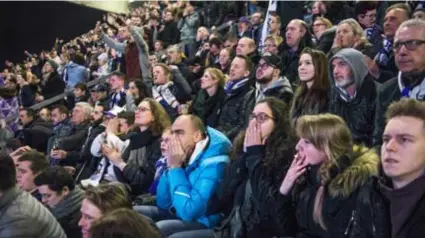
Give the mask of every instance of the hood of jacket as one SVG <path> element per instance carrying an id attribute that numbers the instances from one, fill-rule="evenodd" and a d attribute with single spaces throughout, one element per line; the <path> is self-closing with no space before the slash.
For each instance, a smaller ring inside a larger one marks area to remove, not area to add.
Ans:
<path id="1" fill-rule="evenodd" d="M 188 167 L 197 166 L 200 164 L 204 165 L 223 162 L 228 162 L 228 154 L 230 153 L 232 144 L 228 138 L 224 134 L 217 130 L 210 127 L 207 127 L 208 144 L 195 158 L 193 163 Z"/>
<path id="2" fill-rule="evenodd" d="M 75 187 L 73 191 L 71 191 L 68 195 L 64 197 L 62 201 L 59 202 L 55 208 L 51 209 L 52 213 L 55 217 L 57 219 L 63 218 L 69 214 L 74 212 L 80 209 L 82 201 L 84 198 L 84 191 L 83 191 L 77 187 Z"/>
<path id="3" fill-rule="evenodd" d="M 276 89 L 282 89 L 282 91 L 287 92 L 293 93 L 292 87 L 291 84 L 287 78 L 283 76 L 282 75 L 279 79 L 272 82 L 268 85 L 266 87 L 262 87 L 261 84 L 257 83 L 256 84 L 256 88 L 265 94 L 267 94 L 267 92 Z"/>
<path id="4" fill-rule="evenodd" d="M 339 173 L 329 182 L 328 187 L 329 194 L 333 197 L 341 197 L 346 198 L 348 197 L 359 188 L 365 184 L 370 178 L 378 174 L 378 168 L 379 158 L 375 150 L 362 146 L 357 146 L 357 145 L 353 147 L 353 155 L 349 166 L 344 169 L 341 173 Z"/>
<path id="5" fill-rule="evenodd" d="M 331 62 L 335 59 L 338 58 L 342 60 L 348 64 L 352 72 L 352 73 L 357 90 L 358 88 L 359 90 L 362 85 L 364 80 L 368 73 L 368 67 L 365 62 L 363 54 L 359 51 L 351 48 L 346 48 L 339 50 L 330 60 L 329 67 L 330 77 L 332 85 L 335 86 L 335 80 L 332 72 L 333 72 L 332 66 Z"/>

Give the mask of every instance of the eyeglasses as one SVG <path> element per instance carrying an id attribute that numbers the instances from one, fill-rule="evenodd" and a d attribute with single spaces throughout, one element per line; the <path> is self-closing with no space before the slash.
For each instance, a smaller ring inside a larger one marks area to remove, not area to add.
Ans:
<path id="1" fill-rule="evenodd" d="M 412 51 L 416 50 L 420 45 L 425 44 L 425 40 L 409 40 L 405 41 L 398 41 L 394 42 L 394 43 L 393 47 L 394 51 L 398 52 L 404 44 L 407 50 Z"/>
<path id="2" fill-rule="evenodd" d="M 257 121 L 257 122 L 261 124 L 265 122 L 270 119 L 273 120 L 274 120 L 274 118 L 264 113 L 260 113 L 256 114 L 252 113 L 249 117 L 249 120 L 251 120 L 255 118 Z"/>
<path id="3" fill-rule="evenodd" d="M 150 111 L 150 109 L 145 107 L 138 107 L 136 110 L 136 112 L 143 112 Z"/>

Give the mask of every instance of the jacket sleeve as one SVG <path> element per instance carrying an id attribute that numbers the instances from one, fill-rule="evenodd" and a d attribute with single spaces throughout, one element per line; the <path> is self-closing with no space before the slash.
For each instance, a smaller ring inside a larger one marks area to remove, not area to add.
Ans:
<path id="1" fill-rule="evenodd" d="M 144 31 L 142 27 L 138 28 L 140 27 L 131 26 L 130 28 L 130 32 L 138 46 L 140 59 L 140 64 L 143 81 L 150 89 L 152 86 L 152 76 L 151 71 L 149 65 L 149 58 L 148 60 L 149 52 L 149 48 L 146 42 L 143 37 L 144 33 Z"/>
<path id="2" fill-rule="evenodd" d="M 126 111 L 133 112 L 135 112 L 137 108 L 137 105 L 135 103 L 134 97 L 130 95 L 126 95 Z"/>
<path id="3" fill-rule="evenodd" d="M 179 92 L 180 91 L 185 95 L 189 95 L 189 99 L 192 91 L 190 86 L 187 81 L 183 76 L 179 69 L 173 69 L 172 73 L 173 75 L 173 81 L 177 88 L 179 88 Z"/>
<path id="4" fill-rule="evenodd" d="M 155 173 L 155 164 L 157 160 L 161 157 L 161 152 L 159 147 L 153 148 L 152 147 L 153 151 L 148 155 L 146 166 L 142 167 L 138 167 L 133 165 L 126 165 L 122 172 L 123 176 L 126 181 L 131 187 L 134 194 L 140 194 L 146 192 L 151 184 L 152 184 Z"/>
<path id="5" fill-rule="evenodd" d="M 189 16 L 187 16 L 183 18 L 189 28 L 195 28 L 199 21 L 199 17 L 198 13 L 194 12 L 196 13 L 194 13 Z"/>
<path id="6" fill-rule="evenodd" d="M 269 225 L 268 230 L 273 230 L 278 234 L 282 236 L 287 236 L 294 235 L 297 230 L 297 226 L 294 207 L 292 206 L 291 202 L 283 198 L 279 191 L 279 186 L 281 181 L 278 181 L 269 174 L 267 174 L 261 161 L 263 161 L 264 150 L 264 146 L 252 146 L 247 148 L 247 154 L 246 165 L 248 169 L 250 181 L 252 189 L 252 195 L 255 204 L 258 209 L 261 221 L 263 219 L 271 218 L 269 223 L 266 224 Z M 286 172 L 286 168 L 280 169 L 283 177 Z"/>
<path id="7" fill-rule="evenodd" d="M 192 221 L 206 214 L 208 201 L 215 192 L 219 182 L 222 177 L 226 163 L 220 163 L 218 164 L 208 165 L 205 167 L 197 168 L 203 170 L 199 173 L 199 177 L 192 184 L 189 180 L 184 169 L 182 168 L 175 168 L 168 171 L 168 178 L 170 182 L 170 190 L 172 198 L 172 204 L 175 209 L 178 216 L 185 221 Z"/>
<path id="8" fill-rule="evenodd" d="M 381 93 L 379 89 L 378 90 L 376 101 L 376 105 L 375 116 L 374 120 L 375 120 L 374 124 L 373 141 L 373 145 L 376 146 L 380 146 L 382 143 L 382 135 L 384 130 L 385 124 L 385 116 L 384 118 L 385 113 L 385 109 L 383 105 L 383 101 Z"/>
<path id="9" fill-rule="evenodd" d="M 164 210 L 169 210 L 172 206 L 172 201 L 170 187 L 169 181 L 167 173 L 169 173 L 167 169 L 162 175 L 159 181 L 157 189 L 156 203 L 158 207 Z"/>
<path id="10" fill-rule="evenodd" d="M 126 44 L 125 43 L 121 43 L 117 42 L 109 37 L 103 32 L 102 33 L 102 39 L 109 47 L 113 48 L 118 51 L 122 53 L 126 52 L 125 51 Z"/>

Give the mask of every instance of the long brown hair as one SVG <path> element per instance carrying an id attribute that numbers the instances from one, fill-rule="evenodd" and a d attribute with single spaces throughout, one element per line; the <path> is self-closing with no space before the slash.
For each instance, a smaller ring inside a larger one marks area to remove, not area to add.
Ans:
<path id="1" fill-rule="evenodd" d="M 301 82 L 295 93 L 291 109 L 291 115 L 294 115 L 294 111 L 298 108 L 304 108 L 311 111 L 317 104 L 327 106 L 328 100 L 328 92 L 331 86 L 329 80 L 328 60 L 325 54 L 321 51 L 309 48 L 305 48 L 301 54 L 308 54 L 311 56 L 312 60 L 315 70 L 312 87 L 309 89 L 306 82 Z"/>
<path id="2" fill-rule="evenodd" d="M 144 98 L 141 103 L 146 101 L 150 104 L 149 105 L 152 115 L 154 119 L 153 123 L 149 126 L 152 132 L 155 136 L 161 135 L 166 128 L 170 127 L 171 123 L 170 119 L 164 108 L 158 102 L 151 98 Z"/>
<path id="3" fill-rule="evenodd" d="M 296 129 L 297 135 L 301 138 L 306 138 L 319 150 L 323 151 L 328 159 L 320 165 L 318 173 L 321 182 L 321 186 L 318 190 L 315 197 L 313 215 L 313 220 L 326 230 L 326 225 L 323 219 L 322 208 L 323 199 L 325 191 L 325 186 L 331 181 L 330 169 L 334 166 L 338 166 L 338 160 L 344 155 L 352 155 L 353 141 L 351 133 L 346 123 L 341 117 L 331 114 L 320 114 L 318 115 L 308 115 L 300 117 L 297 123 Z"/>

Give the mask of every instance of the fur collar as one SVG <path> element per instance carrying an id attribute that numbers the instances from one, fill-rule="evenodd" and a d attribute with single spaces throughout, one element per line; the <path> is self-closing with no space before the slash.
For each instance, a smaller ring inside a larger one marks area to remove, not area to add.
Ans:
<path id="1" fill-rule="evenodd" d="M 328 185 L 328 190 L 329 194 L 333 197 L 340 197 L 347 198 L 360 187 L 364 185 L 372 176 L 376 176 L 378 173 L 378 168 L 379 158 L 375 150 L 362 146 L 354 146 L 352 159 L 350 165 L 344 169 L 341 173 L 339 173 L 332 179 Z"/>

